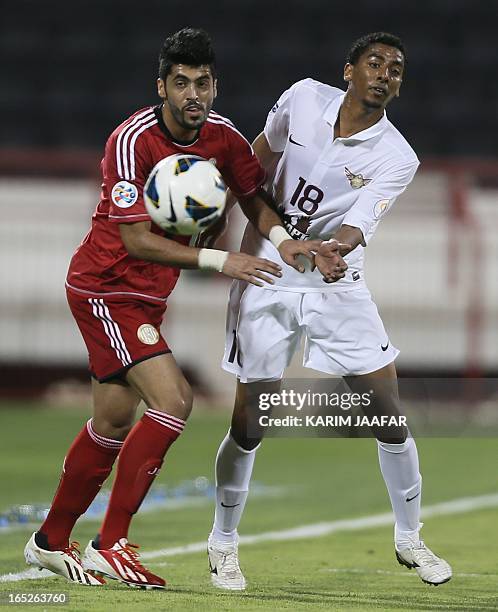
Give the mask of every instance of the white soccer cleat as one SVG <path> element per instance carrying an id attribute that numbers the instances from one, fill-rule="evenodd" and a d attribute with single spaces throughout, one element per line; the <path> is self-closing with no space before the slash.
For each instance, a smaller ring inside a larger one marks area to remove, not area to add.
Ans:
<path id="1" fill-rule="evenodd" d="M 238 546 L 237 542 L 231 543 L 227 543 L 216 541 L 209 536 L 207 549 L 212 583 L 217 588 L 228 590 L 244 590 L 246 587 L 246 580 L 240 569 L 238 557 Z"/>
<path id="2" fill-rule="evenodd" d="M 135 551 L 139 546 L 129 543 L 125 538 L 121 538 L 111 549 L 97 550 L 93 545 L 91 540 L 86 548 L 83 559 L 83 567 L 88 570 L 115 580 L 120 581 L 130 586 L 145 589 L 161 589 L 165 588 L 166 584 L 165 580 L 151 572 L 140 563 L 139 558 L 139 554 Z"/>
<path id="3" fill-rule="evenodd" d="M 452 576 L 452 571 L 451 567 L 447 562 L 435 555 L 421 540 L 419 543 L 400 550 L 395 549 L 396 557 L 399 563 L 410 569 L 415 568 L 417 573 L 423 582 L 436 586 L 448 582 Z"/>
<path id="4" fill-rule="evenodd" d="M 46 569 L 62 576 L 72 582 L 78 583 L 87 586 L 100 586 L 105 584 L 105 580 L 84 570 L 80 558 L 79 544 L 73 541 L 65 550 L 51 551 L 41 548 L 36 544 L 34 532 L 24 549 L 25 560 L 28 565 L 32 565 L 41 569 Z"/>

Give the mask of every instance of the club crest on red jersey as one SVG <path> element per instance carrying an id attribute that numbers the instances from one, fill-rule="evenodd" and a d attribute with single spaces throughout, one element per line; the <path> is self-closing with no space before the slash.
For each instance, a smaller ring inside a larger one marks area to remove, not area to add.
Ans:
<path id="1" fill-rule="evenodd" d="M 346 176 L 348 179 L 352 188 L 355 189 L 359 189 L 364 186 L 365 186 L 373 180 L 371 179 L 364 178 L 362 174 L 358 174 L 356 175 L 352 172 L 346 167 L 344 168 Z"/>
<path id="2" fill-rule="evenodd" d="M 126 181 L 120 181 L 113 186 L 111 193 L 111 198 L 114 203 L 117 206 L 121 208 L 128 208 L 132 206 L 137 201 L 138 197 L 138 191 L 136 187 L 132 184 Z"/>

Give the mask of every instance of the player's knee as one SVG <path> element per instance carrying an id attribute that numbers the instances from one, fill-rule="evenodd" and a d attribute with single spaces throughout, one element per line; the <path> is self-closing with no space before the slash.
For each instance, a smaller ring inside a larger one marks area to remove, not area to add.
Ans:
<path id="1" fill-rule="evenodd" d="M 92 423 L 96 433 L 104 437 L 116 440 L 123 441 L 126 437 L 133 426 L 133 419 L 124 418 L 121 416 L 112 416 L 106 418 L 98 417 L 93 417 Z"/>
<path id="2" fill-rule="evenodd" d="M 185 389 L 181 392 L 179 400 L 180 407 L 183 411 L 184 416 L 181 418 L 187 419 L 192 411 L 193 403 L 193 392 L 191 387 L 186 383 Z"/>
<path id="3" fill-rule="evenodd" d="M 185 420 L 187 419 L 191 412 L 193 403 L 193 392 L 191 387 L 187 381 L 184 379 L 178 384 L 175 396 L 175 409 L 177 412 L 177 416 Z"/>
<path id="4" fill-rule="evenodd" d="M 185 420 L 188 418 L 192 409 L 193 401 L 193 392 L 190 386 L 186 380 L 182 378 L 169 393 L 167 398 L 160 397 L 147 402 L 152 409 L 164 412 Z"/>

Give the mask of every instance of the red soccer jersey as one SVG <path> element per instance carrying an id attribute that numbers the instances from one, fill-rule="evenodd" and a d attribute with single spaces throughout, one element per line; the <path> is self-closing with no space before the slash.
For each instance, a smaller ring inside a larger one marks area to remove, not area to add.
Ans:
<path id="1" fill-rule="evenodd" d="M 109 137 L 101 165 L 103 178 L 100 201 L 93 215 L 91 228 L 71 260 L 66 283 L 69 289 L 91 297 L 106 295 L 133 297 L 164 303 L 175 286 L 181 269 L 134 258 L 129 255 L 121 239 L 118 224 L 149 221 L 143 198 L 143 188 L 152 168 L 162 159 L 173 154 L 189 153 L 214 161 L 226 183 L 237 196 L 249 196 L 256 192 L 265 179 L 265 173 L 258 161 L 251 146 L 228 119 L 211 112 L 194 141 L 189 143 L 175 142 L 164 123 L 160 106 L 139 110 L 119 126 Z M 187 245 L 190 238 L 166 236 L 171 239 Z M 160 235 L 167 234 L 153 223 L 152 231 Z"/>

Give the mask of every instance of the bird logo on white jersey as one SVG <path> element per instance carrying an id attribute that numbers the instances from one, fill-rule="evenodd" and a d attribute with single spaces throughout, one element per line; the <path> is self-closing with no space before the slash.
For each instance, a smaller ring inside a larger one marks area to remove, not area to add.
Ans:
<path id="1" fill-rule="evenodd" d="M 356 175 L 352 172 L 345 166 L 345 173 L 349 181 L 352 188 L 355 189 L 359 189 L 364 186 L 370 183 L 373 180 L 364 178 L 362 174 Z"/>

